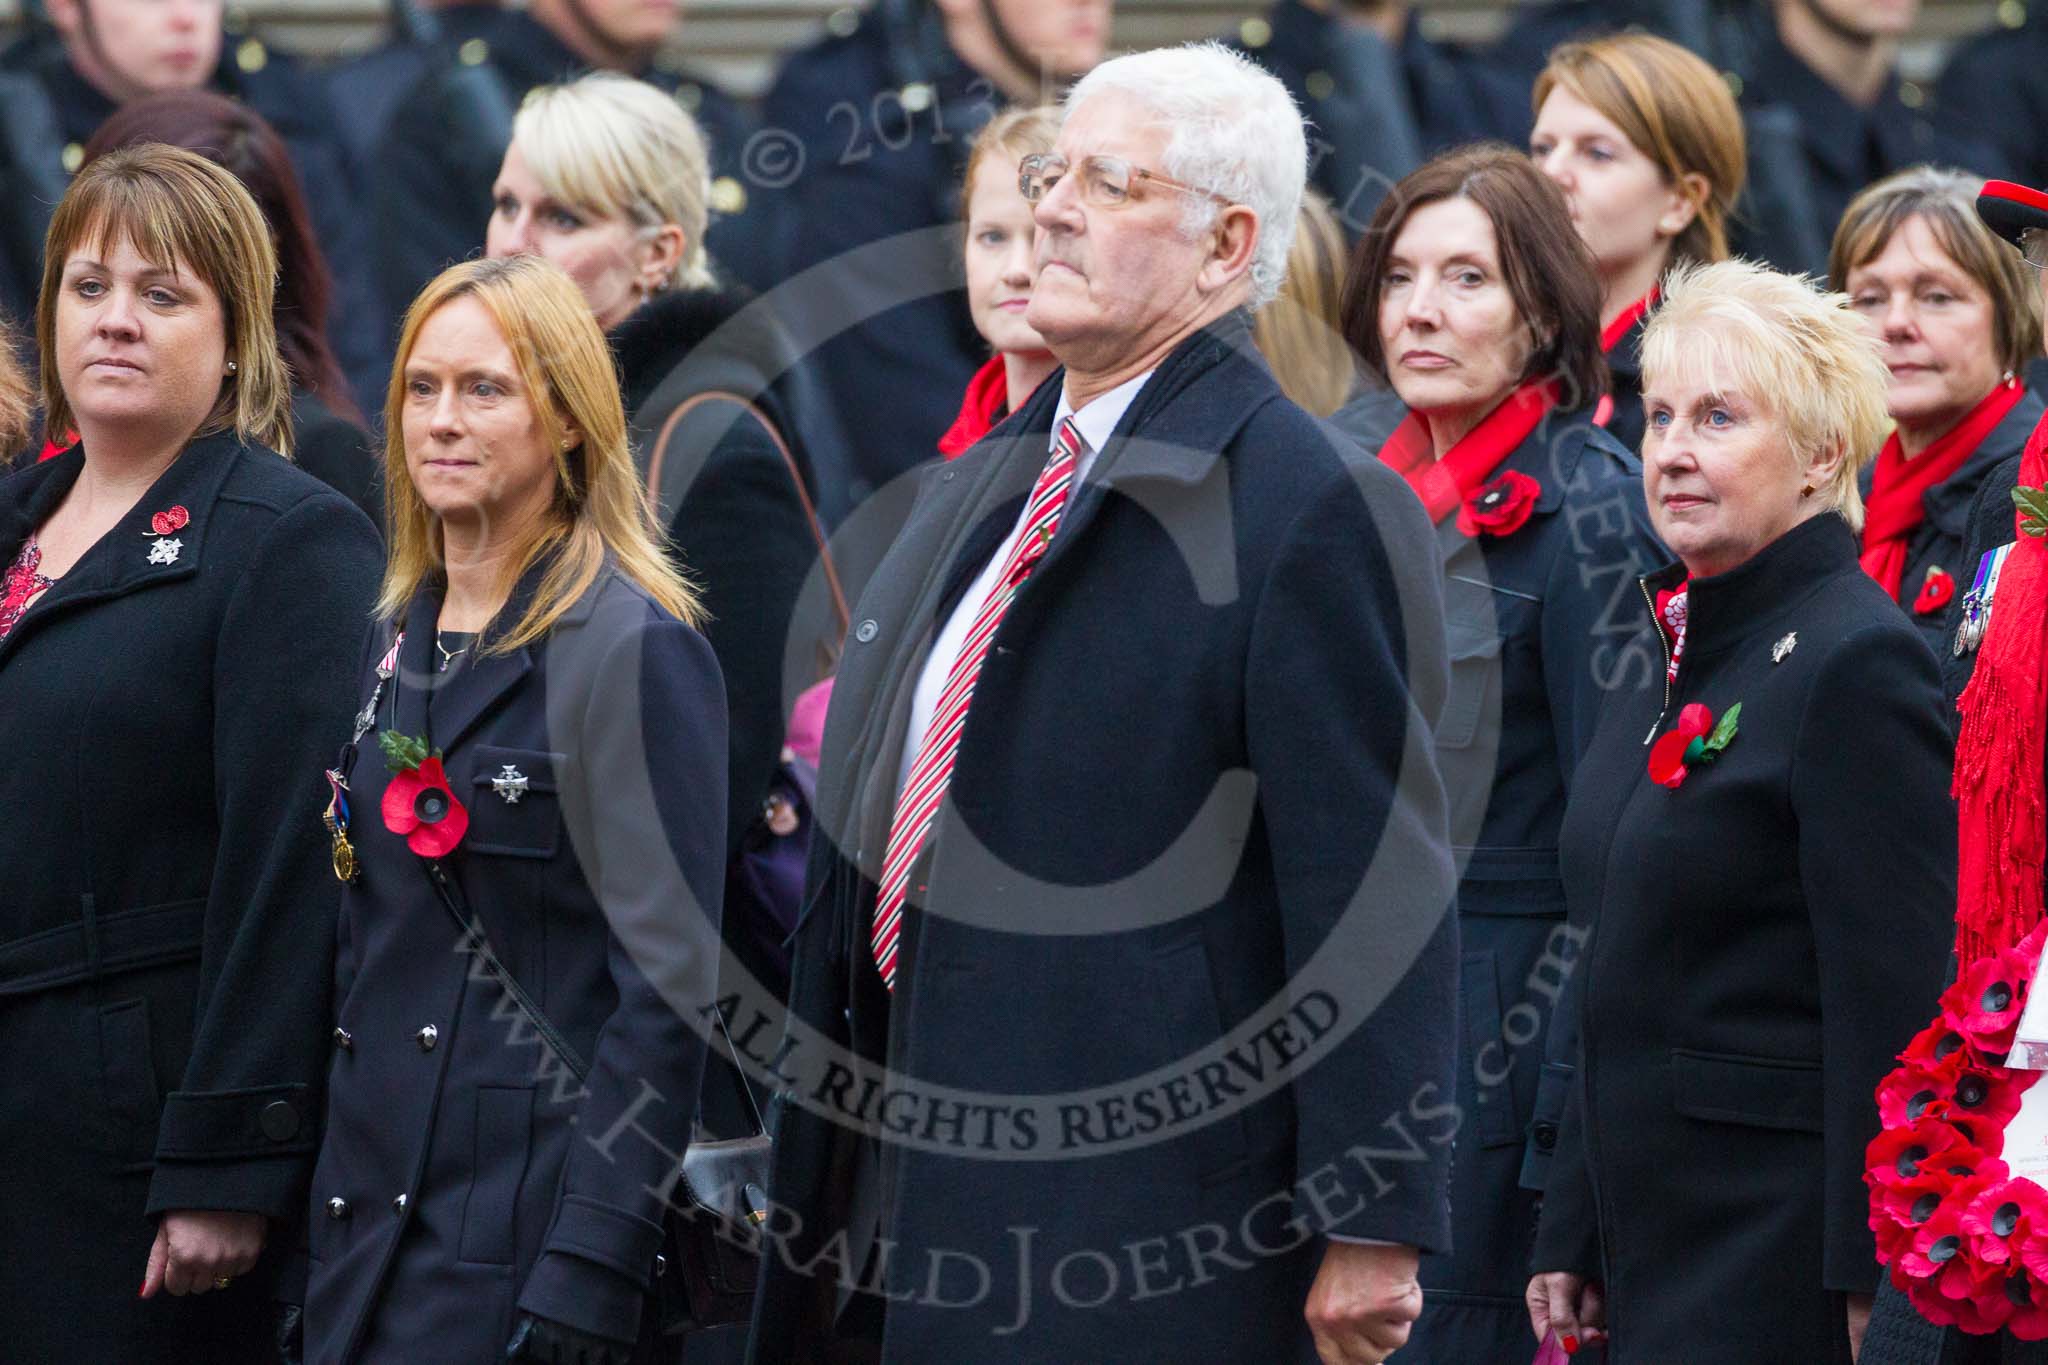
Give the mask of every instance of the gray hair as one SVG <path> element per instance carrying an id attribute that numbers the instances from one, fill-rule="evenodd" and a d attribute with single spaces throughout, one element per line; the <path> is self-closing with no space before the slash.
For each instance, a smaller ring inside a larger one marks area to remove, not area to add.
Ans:
<path id="1" fill-rule="evenodd" d="M 539 86 L 527 94 L 512 129 L 530 171 L 551 196 L 566 204 L 600 216 L 624 219 L 645 235 L 670 224 L 680 227 L 686 240 L 685 253 L 664 288 L 705 289 L 715 284 L 705 246 L 711 188 L 707 143 L 695 120 L 670 96 L 644 82 L 611 72 L 593 72 L 564 84 Z"/>
<path id="2" fill-rule="evenodd" d="M 1170 134 L 1161 170 L 1169 176 L 1253 210 L 1259 220 L 1251 270 L 1253 308 L 1262 307 L 1276 296 L 1283 281 L 1307 175 L 1308 151 L 1303 117 L 1283 84 L 1252 61 L 1218 42 L 1202 42 L 1126 55 L 1098 65 L 1075 85 L 1064 105 L 1068 114 L 1095 95 L 1120 94 L 1150 109 Z M 1214 201 L 1190 196 L 1181 231 L 1191 236 L 1213 225 L 1220 210 Z"/>

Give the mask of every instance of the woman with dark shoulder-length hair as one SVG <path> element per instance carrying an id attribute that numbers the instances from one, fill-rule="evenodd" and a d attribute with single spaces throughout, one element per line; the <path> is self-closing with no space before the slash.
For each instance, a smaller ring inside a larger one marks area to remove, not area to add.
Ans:
<path id="1" fill-rule="evenodd" d="M 348 497 L 381 527 L 382 509 L 368 437 L 327 334 L 334 283 L 285 144 L 272 126 L 249 106 L 208 90 L 198 89 L 151 96 L 123 106 L 102 124 L 84 148 L 87 161 L 114 149 L 146 142 L 182 147 L 218 163 L 235 175 L 256 201 L 272 231 L 279 267 L 274 311 L 279 349 L 292 381 L 293 456 L 301 466 Z"/>
<path id="2" fill-rule="evenodd" d="M 602 1363 L 646 1360 L 642 1318 L 674 1164 L 691 1134 L 706 1048 L 699 1031 L 715 997 L 725 813 L 725 698 L 694 595 L 667 559 L 633 463 L 607 343 L 573 281 L 546 260 L 524 256 L 458 264 L 428 284 L 404 321 L 385 419 L 392 539 L 377 628 L 356 681 L 363 704 L 334 771 L 337 872 L 345 874 L 327 1116 L 310 1203 L 312 1271 L 304 1317 L 307 1362 L 491 1361 L 507 1357 Z M 528 1016 L 513 983 L 550 1026 Z"/>
<path id="3" fill-rule="evenodd" d="M 1540 1086 L 1558 992 L 1531 987 L 1570 955 L 1557 849 L 1563 798 L 1605 696 L 1613 689 L 1648 690 L 1654 671 L 1645 648 L 1610 622 L 1612 599 L 1660 557 L 1643 521 L 1637 461 L 1590 419 L 1606 380 L 1599 349 L 1598 282 L 1558 190 L 1521 152 L 1496 144 L 1449 153 L 1408 175 L 1382 202 L 1356 251 L 1343 319 L 1347 340 L 1410 410 L 1378 453 L 1412 485 L 1438 527 L 1451 658 L 1450 689 L 1434 744 L 1451 799 L 1452 842 L 1460 847 L 1459 928 L 1463 944 L 1458 1102 L 1465 1116 L 1452 1181 L 1453 1253 L 1423 1258 L 1424 1309 L 1409 1346 L 1420 1359 L 1504 1361 L 1528 1349 L 1521 1300 L 1547 1145 L 1529 1138 L 1542 1105 L 1562 1106 Z"/>
<path id="4" fill-rule="evenodd" d="M 2018 454 L 2045 411 L 2041 398 L 2027 389 L 2022 375 L 2042 350 L 2042 323 L 2035 284 L 2018 255 L 1981 222 L 1974 206 L 1984 180 L 1956 171 L 1920 166 L 1878 182 L 1852 200 L 1834 236 L 1829 266 L 1831 287 L 1849 294 L 1856 312 L 1882 343 L 1890 381 L 1887 409 L 1895 424 L 1864 479 L 1863 565 L 1913 618 L 1938 656 L 1947 650 L 1950 606 L 1967 586 L 1971 566 L 1960 559 L 1969 506 L 1991 469 Z"/>
<path id="5" fill-rule="evenodd" d="M 108 154 L 82 171 L 54 212 L 36 322 L 49 427 L 79 433 L 72 448 L 0 479 L 0 736 L 0 864 L 9 879 L 0 921 L 0 1151 L 11 1194 L 0 1207 L 0 1354 L 19 1360 L 260 1362 L 274 1359 L 270 1306 L 278 1253 L 303 1207 L 315 1140 L 336 893 L 319 827 L 320 764 L 354 704 L 346 675 L 367 628 L 379 564 L 376 534 L 357 509 L 286 460 L 289 394 L 271 323 L 275 259 L 262 214 L 233 175 L 186 151 L 151 145 Z"/>
<path id="6" fill-rule="evenodd" d="M 1575 225 L 1592 252 L 1601 287 L 1601 344 L 1612 378 L 1612 391 L 1595 418 L 1633 452 L 1639 449 L 1644 429 L 1639 354 L 1644 320 L 1666 271 L 1675 264 L 1718 261 L 1728 256 L 1727 226 L 1746 179 L 1747 154 L 1741 113 L 1719 72 L 1685 47 L 1650 33 L 1627 33 L 1559 45 L 1532 87 L 1535 122 L 1529 141 L 1531 158 L 1565 193 Z"/>
<path id="7" fill-rule="evenodd" d="M 1883 432 L 1887 375 L 1876 345 L 1842 296 L 1746 262 L 1724 262 L 1673 271 L 1644 336 L 1645 484 L 1652 521 L 1678 560 L 1640 580 L 1641 601 L 1686 604 L 1658 614 L 1666 672 L 1658 690 L 1612 697 L 1573 784 L 1562 839 L 1573 922 L 1592 931 L 1578 966 L 1580 1061 L 1548 1183 L 1528 1291 L 1532 1329 L 1572 1346 L 1604 1332 L 1614 1365 L 1689 1360 L 1849 1362 L 1860 1343 L 1878 1276 L 1864 1178 L 1866 1145 L 1879 1127 L 1874 1091 L 1941 984 L 1956 869 L 1947 726 L 1935 662 L 1916 630 L 1858 564 L 1859 474 Z"/>

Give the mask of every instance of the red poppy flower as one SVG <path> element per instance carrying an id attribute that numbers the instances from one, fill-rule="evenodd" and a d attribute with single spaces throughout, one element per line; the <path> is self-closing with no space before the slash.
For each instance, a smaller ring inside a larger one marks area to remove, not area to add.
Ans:
<path id="1" fill-rule="evenodd" d="M 405 836 L 409 848 L 420 856 L 436 858 L 444 856 L 459 844 L 466 831 L 469 818 L 465 807 L 456 799 L 445 775 L 441 758 L 431 757 L 412 769 L 394 775 L 383 796 L 381 807 L 384 823 L 393 833 Z"/>
<path id="2" fill-rule="evenodd" d="M 2040 1240 L 2048 1231 L 2048 1193 L 2029 1179 L 2005 1179 L 1986 1186 L 1965 1209 L 1960 1224 L 1971 1239 L 1973 1255 L 1982 1262 L 2009 1270 L 2019 1263 L 2019 1249 L 2030 1240 Z"/>
<path id="3" fill-rule="evenodd" d="M 1470 538 L 1482 534 L 1501 537 L 1511 534 L 1527 523 L 1542 489 L 1537 480 L 1517 471 L 1510 470 L 1479 489 L 1461 505 L 1457 520 L 1458 531 Z"/>
<path id="4" fill-rule="evenodd" d="M 1690 771 L 1688 765 L 1699 758 L 1696 743 L 1702 749 L 1715 724 L 1711 709 L 1701 703 L 1691 703 L 1681 709 L 1673 729 L 1658 739 L 1653 746 L 1649 758 L 1649 773 L 1653 781 L 1672 789 L 1680 787 Z"/>
<path id="5" fill-rule="evenodd" d="M 1899 1056 L 1901 1062 L 1927 1067 L 1961 1051 L 1975 1056 L 1975 1050 L 1968 1040 L 1955 1026 L 1955 1021 L 1944 1011 L 1912 1039 Z"/>
<path id="6" fill-rule="evenodd" d="M 1966 1150 L 1972 1163 L 1999 1153 L 1987 1144 L 1974 1141 L 1947 1119 L 1945 1106 L 1937 1112 L 1928 1112 L 1909 1124 L 1880 1132 L 1866 1147 L 1867 1179 L 1876 1185 L 1897 1186 L 1917 1178 L 1924 1168 L 1939 1169 L 1951 1162 L 1962 1164 Z"/>
<path id="7" fill-rule="evenodd" d="M 1947 1154 L 1938 1162 L 1926 1163 L 1915 1177 L 1898 1184 L 1880 1185 L 1866 1172 L 1865 1180 L 1872 1184 L 1871 1212 L 1867 1221 L 1877 1240 L 1879 1264 L 1886 1264 L 1909 1244 L 1914 1231 L 1926 1223 L 1959 1186 L 1978 1177 L 1994 1182 L 2007 1180 L 2009 1169 L 2004 1161 L 1969 1148 Z"/>
<path id="8" fill-rule="evenodd" d="M 1970 1062 L 1974 1054 L 1968 1049 L 1959 1047 L 1938 1060 L 1908 1060 L 1889 1074 L 1877 1089 L 1876 1096 L 1883 1127 L 1898 1127 L 1916 1121 L 1931 1104 L 1951 1098 L 1957 1077 Z"/>
<path id="9" fill-rule="evenodd" d="M 154 533 L 159 536 L 167 536 L 182 528 L 189 523 L 189 513 L 183 505 L 174 505 L 168 509 L 155 513 L 151 519 L 151 526 Z"/>
<path id="10" fill-rule="evenodd" d="M 2048 1287 L 2038 1275 L 2024 1271 L 2004 1278 L 2002 1290 L 2014 1308 L 2003 1326 L 2017 1339 L 2027 1341 L 2048 1340 Z"/>
<path id="11" fill-rule="evenodd" d="M 1970 1254 L 1970 1236 L 1962 1227 L 1963 1209 L 1993 1181 L 1978 1179 L 1961 1184 L 1914 1233 L 1911 1242 L 1892 1262 L 1891 1276 L 1928 1320 L 1939 1325 L 1956 1325 L 1973 1334 L 1995 1331 L 2010 1317 L 2013 1305 L 2003 1292 L 2003 1271 L 1986 1265 Z"/>
<path id="12" fill-rule="evenodd" d="M 1946 571 L 1937 566 L 1930 568 L 1912 604 L 1912 610 L 1917 614 L 1931 614 L 1939 611 L 1949 604 L 1955 593 L 1955 580 Z"/>
<path id="13" fill-rule="evenodd" d="M 2011 949 L 1972 962 L 1942 996 L 1939 1002 L 1957 1027 L 1981 1052 L 2001 1056 L 2010 1049 L 2021 1014 L 2032 973 L 2026 966 L 2024 954 Z"/>

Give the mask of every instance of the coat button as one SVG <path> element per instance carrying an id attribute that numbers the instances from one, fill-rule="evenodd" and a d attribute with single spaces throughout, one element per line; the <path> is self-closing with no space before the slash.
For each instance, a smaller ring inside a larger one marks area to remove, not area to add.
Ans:
<path id="1" fill-rule="evenodd" d="M 1534 1124 L 1532 1130 L 1533 1141 L 1538 1151 L 1547 1153 L 1552 1151 L 1556 1144 L 1558 1133 L 1557 1125 L 1551 1122 L 1543 1121 Z"/>
<path id="2" fill-rule="evenodd" d="M 328 1216 L 332 1219 L 341 1219 L 347 1217 L 351 1211 L 350 1205 L 346 1199 L 339 1197 L 333 1197 L 327 1202 L 326 1209 Z"/>
<path id="3" fill-rule="evenodd" d="M 416 1034 L 416 1041 L 421 1051 L 425 1052 L 432 1051 L 438 1042 L 438 1029 L 432 1025 L 427 1025 L 418 1030 Z"/>
<path id="4" fill-rule="evenodd" d="M 408 1196 L 402 1192 L 392 1201 L 394 1212 L 401 1215 L 405 1213 L 408 1203 Z"/>
<path id="5" fill-rule="evenodd" d="M 858 625 L 855 634 L 857 640 L 862 643 L 872 642 L 877 636 L 879 629 L 877 622 L 871 618 L 863 621 Z"/>
<path id="6" fill-rule="evenodd" d="M 277 1100 L 264 1107 L 259 1116 L 259 1124 L 264 1135 L 272 1141 L 284 1142 L 296 1135 L 300 1126 L 299 1116 L 292 1104 L 284 1100 Z"/>
<path id="7" fill-rule="evenodd" d="M 345 1051 L 352 1050 L 353 1042 L 352 1034 L 344 1028 L 336 1027 L 333 1031 L 332 1036 L 337 1047 Z"/>

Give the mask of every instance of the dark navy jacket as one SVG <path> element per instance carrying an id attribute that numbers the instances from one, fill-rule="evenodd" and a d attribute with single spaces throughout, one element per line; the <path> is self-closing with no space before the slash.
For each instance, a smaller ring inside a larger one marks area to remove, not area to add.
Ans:
<path id="1" fill-rule="evenodd" d="M 830 34 L 787 58 L 764 102 L 763 122 L 772 135 L 788 140 L 792 161 L 776 175 L 781 187 L 760 187 L 774 234 L 772 281 L 779 310 L 800 350 L 813 352 L 851 444 L 851 504 L 856 506 L 895 477 L 928 459 L 958 412 L 959 397 L 989 352 L 974 329 L 961 287 L 960 182 L 973 137 L 1006 101 L 991 82 L 961 62 L 944 40 L 935 6 L 891 4 L 864 13 L 850 34 Z M 846 508 L 826 507 L 835 523 Z"/>
<path id="2" fill-rule="evenodd" d="M 346 675 L 367 624 L 381 560 L 375 532 L 344 499 L 276 454 L 220 434 L 196 439 L 123 518 L 37 601 L 0 645 L 0 863 L 8 883 L 0 911 L 0 1167 L 9 1173 L 0 1233 L 18 1252 L 0 1259 L 0 1355 L 10 1360 L 261 1365 L 273 1360 L 269 1300 L 303 1206 L 317 1140 L 336 888 L 318 820 L 331 744 L 321 737 L 355 707 Z M 136 1298 L 159 1212 L 176 1209 L 246 1209 L 274 1220 L 258 1270 L 224 1293 Z M 7 563 L 77 482 L 85 457 L 76 449 L 0 478 L 0 563 Z M 178 506 L 189 519 L 169 536 L 152 533 L 151 518 Z"/>
<path id="3" fill-rule="evenodd" d="M 766 1262 L 750 1357 L 761 1365 L 827 1359 L 841 1257 L 863 1274 L 863 1228 L 887 1239 L 884 1361 L 1153 1361 L 1175 1351 L 1217 1361 L 1312 1361 L 1302 1310 L 1325 1230 L 1440 1249 L 1446 1243 L 1456 941 L 1441 792 L 1427 737 L 1445 697 L 1440 582 L 1420 505 L 1388 470 L 1284 399 L 1237 314 L 1181 343 L 1137 395 L 998 629 L 969 709 L 922 899 L 907 920 L 894 996 L 885 993 L 869 947 L 877 865 L 892 813 L 911 697 L 935 629 L 1012 528 L 1047 452 L 1059 377 L 971 451 L 926 473 L 918 506 L 857 607 L 825 737 L 809 904 L 800 924 L 772 1198 L 780 1226 L 801 1225 Z M 1147 1261 L 1092 1310 L 1071 1257 L 1129 1244 Z M 863 1100 L 849 1069 L 888 1062 L 890 1098 Z M 971 1297 L 976 1261 L 992 1273 L 987 1295 Z"/>
<path id="4" fill-rule="evenodd" d="M 439 591 L 424 587 L 409 606 L 397 665 L 352 764 L 352 837 L 363 871 L 342 897 L 327 1114 L 309 1208 L 311 1269 L 305 1316 L 306 1362 L 490 1361 L 501 1357 L 518 1309 L 617 1339 L 635 1338 L 660 1233 L 660 1200 L 689 1134 L 705 1055 L 703 1008 L 713 999 L 724 854 L 726 744 L 724 692 L 708 645 L 610 568 L 536 646 L 464 658 L 445 674 L 432 674 Z M 391 778 L 377 746 L 387 728 L 444 749 L 449 784 L 470 818 L 460 846 L 442 861 L 503 963 L 592 1069 L 583 1090 L 466 950 L 419 857 L 384 824 L 379 806 Z M 502 615 L 515 621 L 537 580 L 531 571 Z M 360 702 L 377 684 L 368 663 L 357 678 Z M 392 636 L 382 627 L 367 654 L 374 663 Z"/>
<path id="5" fill-rule="evenodd" d="M 1532 121 L 1527 83 L 1472 53 L 1424 38 L 1420 17 L 1411 13 L 1399 43 L 1391 46 L 1373 29 L 1340 13 L 1341 6 L 1319 11 L 1298 0 L 1282 0 L 1261 19 L 1245 22 L 1236 33 L 1242 49 L 1282 79 L 1310 122 L 1312 183 L 1328 197 L 1350 239 L 1363 232 L 1384 192 L 1427 159 L 1461 143 L 1490 139 L 1525 145 Z"/>
<path id="6" fill-rule="evenodd" d="M 1901 581 L 1900 604 L 1915 620 L 1937 658 L 1947 657 L 1954 636 L 1950 616 L 1955 602 L 1969 589 L 1976 565 L 1974 559 L 1965 561 L 1964 548 L 1970 528 L 1972 506 L 1995 467 L 2018 456 L 2045 411 L 2040 395 L 2029 391 L 1952 476 L 1921 496 L 1927 518 L 1908 536 L 1906 565 Z M 1953 577 L 1956 591 L 1951 602 L 1926 612 L 1915 612 L 1913 604 L 1931 569 L 1940 568 Z M 1873 475 L 1867 468 L 1861 484 L 1867 496 Z"/>
<path id="7" fill-rule="evenodd" d="M 1533 1270 L 1575 1272 L 1604 1281 L 1613 1365 L 1704 1359 L 1804 1362 L 1847 1359 L 1841 1294 L 1873 1292 L 1878 1277 L 1864 1181 L 1865 1147 L 1879 1126 L 1873 1091 L 1937 998 L 1953 930 L 1955 827 L 1949 792 L 1951 745 L 1935 663 L 1918 633 L 1859 566 L 1856 539 L 1839 517 L 1826 512 L 1797 526 L 1729 572 L 1693 580 L 1683 664 L 1672 688 L 1613 696 L 1575 776 L 1561 840 L 1573 928 L 1591 931 L 1579 963 L 1580 1061 L 1546 1188 Z M 1693 702 L 1724 720 L 1740 704 L 1735 734 L 1716 762 L 1695 765 L 1675 790 L 1649 779 L 1650 744 Z M 1649 617 L 1649 596 L 1684 575 L 1674 564 L 1645 579 L 1637 620 Z"/>
<path id="8" fill-rule="evenodd" d="M 1521 1186 L 1548 1042 L 1562 1014 L 1583 935 L 1569 930 L 1557 847 L 1566 791 L 1608 696 L 1645 693 L 1661 683 L 1662 660 L 1636 628 L 1641 609 L 1636 579 L 1665 557 L 1648 527 L 1640 465 L 1581 412 L 1552 415 L 1501 467 L 1536 479 L 1542 490 L 1528 523 L 1506 536 L 1467 538 L 1449 515 L 1439 527 L 1451 663 L 1451 690 L 1435 743 L 1451 801 L 1451 831 L 1460 858 L 1459 913 L 1461 949 L 1458 1099 L 1465 1115 L 1452 1176 L 1453 1250 L 1424 1260 L 1425 1311 L 1400 1359 L 1420 1361 L 1505 1360 L 1530 1347 L 1522 1295 L 1539 1191 Z"/>

